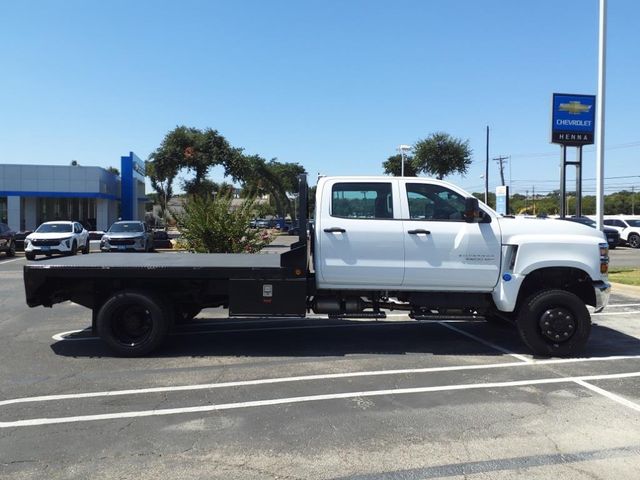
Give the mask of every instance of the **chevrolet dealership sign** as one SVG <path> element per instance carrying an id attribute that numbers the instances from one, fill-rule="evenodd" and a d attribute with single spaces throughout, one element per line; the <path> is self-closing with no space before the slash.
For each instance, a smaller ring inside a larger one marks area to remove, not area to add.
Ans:
<path id="1" fill-rule="evenodd" d="M 561 144 L 568 146 L 580 146 L 594 143 L 595 117 L 595 96 L 591 95 L 559 94 L 554 92 L 552 106 L 552 135 L 551 142 Z"/>

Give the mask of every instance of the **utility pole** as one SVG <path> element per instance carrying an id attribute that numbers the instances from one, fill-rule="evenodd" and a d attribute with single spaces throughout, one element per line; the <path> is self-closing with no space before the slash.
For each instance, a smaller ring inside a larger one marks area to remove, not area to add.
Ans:
<path id="1" fill-rule="evenodd" d="M 500 156 L 493 159 L 495 162 L 499 164 L 499 168 L 501 181 L 501 185 L 505 187 L 504 170 L 504 162 L 508 160 L 510 158 L 507 156 Z"/>
<path id="2" fill-rule="evenodd" d="M 485 172 L 484 181 L 485 179 L 485 184 L 484 203 L 488 205 L 488 184 L 489 162 L 489 127 L 487 124 L 486 131 L 486 155 Z"/>
<path id="3" fill-rule="evenodd" d="M 536 213 L 536 207 L 535 202 L 536 198 L 535 193 L 535 186 L 532 187 L 533 206 L 533 214 L 535 217 Z"/>

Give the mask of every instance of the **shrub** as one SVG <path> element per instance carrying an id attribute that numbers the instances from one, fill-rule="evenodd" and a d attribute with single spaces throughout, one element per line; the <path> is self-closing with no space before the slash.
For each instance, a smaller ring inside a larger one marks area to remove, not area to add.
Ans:
<path id="1" fill-rule="evenodd" d="M 180 246 L 197 253 L 255 253 L 271 242 L 272 238 L 271 234 L 265 230 L 251 229 L 250 222 L 255 216 L 256 207 L 254 199 L 246 199 L 239 208 L 231 211 L 231 198 L 223 196 L 213 198 L 209 196 L 191 196 L 184 205 L 184 213 L 176 215 L 178 227 L 181 232 Z"/>

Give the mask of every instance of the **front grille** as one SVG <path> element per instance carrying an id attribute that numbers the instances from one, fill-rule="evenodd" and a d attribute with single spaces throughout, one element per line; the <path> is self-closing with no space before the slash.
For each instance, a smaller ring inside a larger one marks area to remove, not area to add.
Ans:
<path id="1" fill-rule="evenodd" d="M 64 239 L 35 239 L 30 242 L 35 246 L 58 246 L 61 242 Z"/>
<path id="2" fill-rule="evenodd" d="M 122 245 L 133 245 L 135 244 L 135 240 L 131 239 L 115 239 L 115 238 L 109 240 L 110 245 L 117 245 L 115 246 Z"/>

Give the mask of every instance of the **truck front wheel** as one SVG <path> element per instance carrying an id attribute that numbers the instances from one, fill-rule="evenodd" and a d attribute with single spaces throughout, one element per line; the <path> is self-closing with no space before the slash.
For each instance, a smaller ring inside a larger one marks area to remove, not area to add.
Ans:
<path id="1" fill-rule="evenodd" d="M 535 354 L 545 356 L 570 356 L 576 354 L 584 348 L 589 337 L 591 329 L 591 322 L 589 313 L 583 301 L 573 293 L 562 290 L 547 290 L 533 294 L 527 298 L 519 310 L 516 322 L 518 331 L 523 341 Z"/>
<path id="2" fill-rule="evenodd" d="M 117 355 L 131 357 L 142 356 L 156 349 L 166 338 L 171 319 L 166 315 L 170 310 L 164 304 L 162 300 L 147 292 L 135 291 L 122 291 L 109 298 L 99 310 L 96 320 L 96 326 L 99 335 Z"/>

